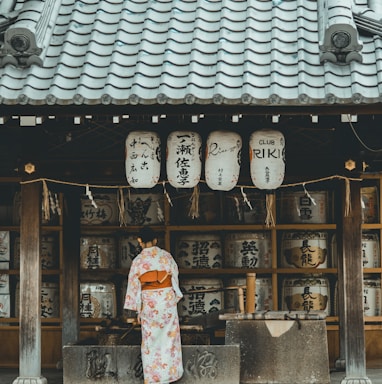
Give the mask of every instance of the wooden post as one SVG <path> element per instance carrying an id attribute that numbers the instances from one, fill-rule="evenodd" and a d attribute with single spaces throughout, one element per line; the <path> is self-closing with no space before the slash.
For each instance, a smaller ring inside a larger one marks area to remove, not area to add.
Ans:
<path id="1" fill-rule="evenodd" d="M 247 273 L 246 276 L 246 313 L 255 313 L 255 304 L 256 284 L 256 273 Z"/>
<path id="2" fill-rule="evenodd" d="M 80 224 L 79 220 L 80 210 L 80 196 L 78 192 L 69 189 L 65 191 L 65 200 L 64 233 L 63 249 L 64 247 L 63 269 L 62 322 L 63 320 L 62 336 L 62 344 L 63 346 L 77 342 L 79 339 L 80 328 L 79 311 L 79 289 L 80 231 Z"/>
<path id="3" fill-rule="evenodd" d="M 346 375 L 341 384 L 351 383 L 352 384 L 372 384 L 366 375 L 365 343 L 364 328 L 363 295 L 363 275 L 361 251 L 362 233 L 362 215 L 361 204 L 360 181 L 349 181 L 343 185 L 341 193 L 342 209 L 337 222 L 339 242 L 338 253 L 339 277 L 339 282 L 338 286 L 340 301 L 343 307 L 339 314 L 344 316 L 340 323 L 343 328 L 343 337 L 340 339 L 345 343 L 341 348 L 344 353 L 346 371 Z M 348 203 L 350 203 L 351 210 L 346 214 Z"/>
<path id="4" fill-rule="evenodd" d="M 41 271 L 40 252 L 41 212 L 42 208 L 41 201 L 41 187 L 40 183 L 31 183 L 29 184 L 23 184 L 21 188 L 21 216 L 20 239 L 20 315 L 19 338 L 20 355 L 19 356 L 19 377 L 14 380 L 13 384 L 19 384 L 32 382 L 38 384 L 47 384 L 46 378 L 41 377 Z"/>

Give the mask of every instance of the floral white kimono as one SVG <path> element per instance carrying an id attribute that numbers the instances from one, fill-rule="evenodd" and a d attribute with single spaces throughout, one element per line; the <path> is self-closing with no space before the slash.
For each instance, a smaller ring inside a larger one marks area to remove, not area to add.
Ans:
<path id="1" fill-rule="evenodd" d="M 145 248 L 133 261 L 128 278 L 128 285 L 125 300 L 124 308 L 137 311 L 141 319 L 142 339 L 141 351 L 144 376 L 144 384 L 159 383 L 169 383 L 180 379 L 183 374 L 183 369 L 181 343 L 179 321 L 177 309 L 177 303 L 183 296 L 179 287 L 178 276 L 178 266 L 170 253 L 158 247 Z M 141 283 L 139 277 L 148 271 L 167 271 L 171 276 L 172 287 L 157 289 L 142 290 Z"/>

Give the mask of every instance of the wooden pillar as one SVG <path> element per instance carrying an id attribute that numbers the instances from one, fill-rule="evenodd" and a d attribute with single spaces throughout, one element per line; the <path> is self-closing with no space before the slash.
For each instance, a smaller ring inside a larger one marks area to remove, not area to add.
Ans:
<path id="1" fill-rule="evenodd" d="M 48 381 L 41 376 L 41 267 L 40 258 L 41 206 L 41 187 L 40 183 L 32 183 L 22 185 L 21 190 L 21 216 L 20 239 L 20 315 L 19 338 L 20 355 L 19 356 L 19 377 L 15 379 L 14 384 L 29 383 L 44 384 Z"/>
<path id="2" fill-rule="evenodd" d="M 80 222 L 79 218 L 80 212 L 80 194 L 72 189 L 65 190 L 64 231 L 64 239 L 63 246 L 64 250 L 63 265 L 63 286 L 62 319 L 63 323 L 62 336 L 62 344 L 63 346 L 77 342 L 79 339 L 80 328 L 79 313 L 79 286 L 80 234 Z"/>
<path id="3" fill-rule="evenodd" d="M 361 251 L 362 229 L 361 192 L 360 194 L 361 182 L 359 181 L 344 182 L 341 191 L 341 211 L 337 221 L 338 249 L 338 262 L 339 282 L 338 286 L 340 302 L 343 306 L 340 311 L 340 319 L 342 350 L 345 366 L 346 375 L 341 383 L 364 384 L 371 383 L 366 374 L 365 342 L 364 327 L 363 296 L 363 275 Z M 346 215 L 348 204 L 350 204 L 350 210 Z"/>

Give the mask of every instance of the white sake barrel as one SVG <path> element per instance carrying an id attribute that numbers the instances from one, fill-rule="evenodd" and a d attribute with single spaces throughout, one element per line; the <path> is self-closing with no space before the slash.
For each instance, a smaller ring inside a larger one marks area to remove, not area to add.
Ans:
<path id="1" fill-rule="evenodd" d="M 55 318 L 60 316 L 59 301 L 59 284 L 50 282 L 42 282 L 41 287 L 41 318 Z"/>
<path id="2" fill-rule="evenodd" d="M 285 268 L 295 267 L 296 268 L 327 268 L 328 252 L 328 236 L 327 232 L 303 231 L 305 232 L 283 232 L 282 236 L 281 253 L 281 266 Z"/>
<path id="3" fill-rule="evenodd" d="M 229 193 L 225 194 L 224 207 L 223 213 L 225 222 L 232 224 L 264 224 L 266 217 L 266 200 L 264 194 L 258 192 L 246 191 L 245 194 L 249 204 L 244 199 L 243 193 Z"/>
<path id="4" fill-rule="evenodd" d="M 42 270 L 43 269 L 49 270 L 58 268 L 59 264 L 59 256 L 58 239 L 53 236 L 41 236 L 41 251 L 40 256 Z M 19 236 L 14 239 L 13 262 L 14 268 L 20 268 L 20 238 Z"/>
<path id="5" fill-rule="evenodd" d="M 273 301 L 272 286 L 272 282 L 271 278 L 265 277 L 260 277 L 256 276 L 255 308 L 257 311 L 266 310 L 273 310 Z M 233 308 L 238 311 L 239 309 L 238 294 L 237 290 L 227 289 L 229 290 L 225 290 L 225 309 L 231 309 Z M 239 286 L 244 288 L 244 307 L 245 309 L 246 297 L 246 277 L 238 277 L 236 278 L 231 278 L 227 280 L 226 287 L 232 287 Z"/>
<path id="6" fill-rule="evenodd" d="M 118 254 L 119 260 L 119 264 L 118 262 L 120 268 L 130 268 L 133 259 L 140 253 L 142 249 L 139 245 L 137 240 L 138 234 L 127 234 L 122 237 L 120 237 L 119 242 L 119 250 Z M 158 236 L 158 240 L 157 247 L 163 248 L 165 243 L 163 236 Z"/>
<path id="7" fill-rule="evenodd" d="M 97 194 L 92 194 L 94 202 L 96 203 L 96 208 L 92 203 L 90 199 L 84 194 L 81 198 L 81 210 L 80 225 L 119 225 L 119 214 L 117 200 L 117 193 L 111 194 L 107 193 Z"/>
<path id="8" fill-rule="evenodd" d="M 117 314 L 117 307 L 115 285 L 109 282 L 84 282 L 80 284 L 80 317 L 87 318 L 114 318 Z"/>
<path id="9" fill-rule="evenodd" d="M 285 169 L 285 140 L 283 135 L 281 132 L 273 130 L 267 130 L 263 129 L 252 133 L 249 142 L 250 172 L 252 181 L 254 185 L 260 189 L 267 190 L 277 189 L 282 183 L 284 179 Z"/>
<path id="10" fill-rule="evenodd" d="M 0 297 L 0 318 L 10 318 L 11 316 L 11 301 L 10 294 L 1 294 Z"/>
<path id="11" fill-rule="evenodd" d="M 304 311 L 317 310 L 324 311 L 328 317 L 331 309 L 330 298 L 330 287 L 328 279 L 324 277 L 312 276 L 308 277 L 304 277 L 300 277 L 284 278 L 282 290 L 283 290 L 283 295 L 282 310 L 295 311 Z"/>
<path id="12" fill-rule="evenodd" d="M 377 223 L 379 220 L 379 208 L 378 191 L 377 187 L 362 187 L 361 190 L 361 201 L 362 215 L 362 219 L 364 223 Z"/>
<path id="13" fill-rule="evenodd" d="M 2 274 L 1 272 L 0 274 L 0 295 L 5 294 L 10 294 L 9 275 L 8 273 Z M 0 264 L 0 268 L 3 269 L 5 268 L 3 267 L 8 267 L 9 270 L 9 263 L 1 262 Z M 7 264 L 8 264 L 8 266 L 4 265 Z"/>
<path id="14" fill-rule="evenodd" d="M 54 282 L 41 282 L 41 318 L 58 318 L 60 315 L 60 308 L 59 284 Z M 15 298 L 15 316 L 19 318 L 20 310 L 20 284 L 19 281 L 16 285 Z"/>
<path id="15" fill-rule="evenodd" d="M 175 188 L 192 188 L 198 184 L 200 180 L 202 164 L 201 159 L 202 141 L 201 137 L 197 132 L 187 131 L 175 131 L 170 133 L 167 139 L 166 164 L 167 177 L 170 184 Z"/>
<path id="16" fill-rule="evenodd" d="M 212 131 L 207 138 L 206 147 L 205 172 L 206 184 L 213 190 L 229 191 L 235 187 L 238 181 L 240 173 L 242 141 L 240 135 L 235 132 L 221 131 Z"/>
<path id="17" fill-rule="evenodd" d="M 380 268 L 380 243 L 378 234 L 374 233 L 362 232 L 362 241 L 361 246 L 362 258 L 363 268 Z"/>
<path id="18" fill-rule="evenodd" d="M 80 267 L 83 269 L 111 269 L 116 268 L 116 241 L 114 237 L 108 236 L 98 235 L 100 236 L 82 236 L 80 239 Z"/>
<path id="19" fill-rule="evenodd" d="M 363 231 L 362 234 L 361 246 L 362 258 L 362 263 L 364 268 L 380 268 L 380 246 L 379 235 L 376 233 Z M 336 235 L 334 234 L 331 243 L 333 268 L 338 266 L 338 259 L 337 246 Z"/>
<path id="20" fill-rule="evenodd" d="M 328 213 L 328 191 L 317 191 L 309 192 L 310 197 L 303 191 L 299 192 L 282 192 L 281 194 L 280 213 L 281 221 L 288 223 L 327 223 Z"/>
<path id="21" fill-rule="evenodd" d="M 196 279 L 180 279 L 180 288 L 184 294 L 184 297 L 179 301 L 178 308 L 179 316 L 183 318 L 188 317 L 193 317 L 207 314 L 213 312 L 222 310 L 224 307 L 224 295 L 222 291 L 223 285 L 222 281 L 219 279 L 200 278 Z M 186 293 L 192 291 L 213 290 L 217 288 L 217 291 L 209 292 L 199 292 L 188 294 Z"/>
<path id="22" fill-rule="evenodd" d="M 0 261 L 10 261 L 10 232 L 8 231 L 0 231 Z"/>
<path id="23" fill-rule="evenodd" d="M 363 283 L 364 310 L 364 316 L 381 316 L 381 280 L 378 278 L 364 278 Z"/>
<path id="24" fill-rule="evenodd" d="M 155 132 L 145 131 L 133 131 L 128 134 L 125 143 L 125 150 L 126 154 L 125 161 L 125 165 L 126 177 L 129 185 L 135 188 L 153 188 L 157 183 L 160 177 L 161 153 L 161 144 L 159 134 Z"/>
<path id="25" fill-rule="evenodd" d="M 236 233 L 228 233 L 225 237 L 224 242 L 225 246 L 224 259 L 224 263 L 225 267 L 240 268 L 271 268 L 271 237 L 270 232 L 238 232 Z"/>
<path id="26" fill-rule="evenodd" d="M 132 225 L 156 225 L 162 223 L 164 220 L 163 213 L 164 215 L 164 194 L 152 193 L 150 194 L 127 194 L 125 198 L 125 215 L 127 224 Z"/>
<path id="27" fill-rule="evenodd" d="M 176 246 L 175 257 L 179 268 L 193 268 L 197 269 L 210 268 L 222 268 L 223 265 L 222 260 L 222 242 L 219 234 L 211 233 L 204 234 L 202 233 L 188 233 L 179 236 L 176 241 Z"/>

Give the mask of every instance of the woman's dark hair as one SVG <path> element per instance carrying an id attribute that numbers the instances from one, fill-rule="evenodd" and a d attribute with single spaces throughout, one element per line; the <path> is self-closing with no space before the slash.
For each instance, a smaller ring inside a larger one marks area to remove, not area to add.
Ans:
<path id="1" fill-rule="evenodd" d="M 150 242 L 157 238 L 157 236 L 155 232 L 152 228 L 148 227 L 143 227 L 140 231 L 138 235 L 139 239 L 140 237 L 142 241 L 144 243 Z"/>

